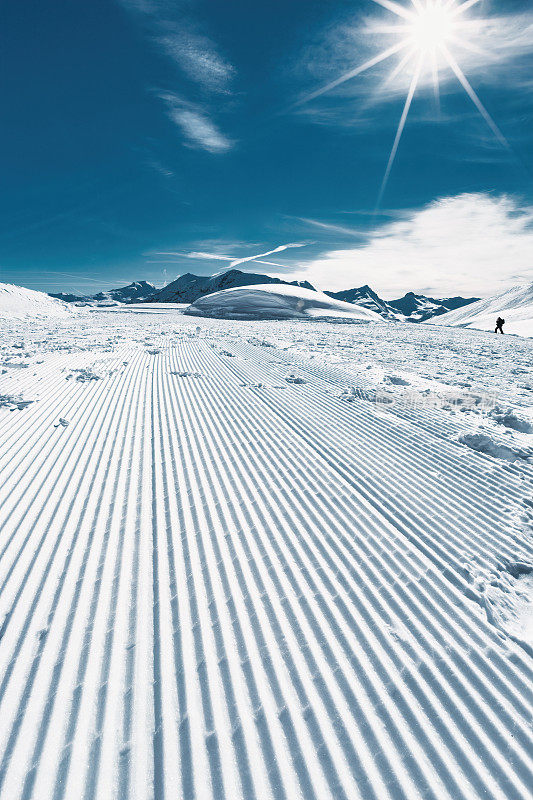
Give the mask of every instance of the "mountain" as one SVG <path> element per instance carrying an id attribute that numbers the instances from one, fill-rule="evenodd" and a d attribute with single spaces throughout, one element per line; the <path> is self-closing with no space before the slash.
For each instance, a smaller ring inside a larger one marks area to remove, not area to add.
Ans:
<path id="1" fill-rule="evenodd" d="M 83 302 L 87 300 L 86 297 L 73 294 L 69 293 L 60 292 L 58 293 L 49 293 L 49 296 L 55 299 L 60 300 L 63 302 L 70 303 Z"/>
<path id="2" fill-rule="evenodd" d="M 153 284 L 145 281 L 137 281 L 126 286 L 87 296 L 79 296 L 74 294 L 64 293 L 50 293 L 51 297 L 70 303 L 74 303 L 78 302 L 87 303 L 94 301 L 98 303 L 130 303 L 143 302 L 149 296 L 153 295 L 157 290 Z"/>
<path id="3" fill-rule="evenodd" d="M 272 282 L 267 284 L 255 284 L 227 289 L 200 297 L 185 310 L 186 314 L 209 317 L 253 320 L 264 319 L 307 319 L 330 318 L 369 322 L 381 320 L 380 316 L 373 311 L 354 304 L 339 301 L 313 289 L 304 288 L 299 285 Z"/>
<path id="4" fill-rule="evenodd" d="M 181 276 L 161 289 L 146 281 L 133 282 L 127 286 L 102 292 L 85 297 L 67 293 L 55 293 L 50 296 L 68 303 L 93 304 L 140 303 L 144 302 L 161 303 L 192 303 L 204 296 L 228 289 L 246 286 L 274 284 L 295 286 L 314 291 L 314 287 L 307 281 L 288 281 L 263 274 L 244 272 L 234 268 L 221 274 L 213 276 L 202 276 L 189 273 Z M 379 314 L 383 319 L 417 322 L 423 321 L 475 302 L 479 298 L 468 298 L 456 297 L 436 299 L 409 292 L 400 299 L 388 301 L 383 300 L 369 285 L 335 292 L 325 290 L 324 294 L 337 301 L 353 304 Z"/>
<path id="5" fill-rule="evenodd" d="M 475 302 L 480 298 L 470 298 L 454 297 L 441 299 L 437 299 L 416 294 L 412 292 L 408 292 L 400 299 L 388 301 L 388 306 L 399 312 L 410 321 L 415 322 L 421 322 L 431 318 Z"/>
<path id="6" fill-rule="evenodd" d="M 336 292 L 326 291 L 324 293 L 332 298 L 343 302 L 352 303 L 374 311 L 384 318 L 389 319 L 397 319 L 401 317 L 400 313 L 390 307 L 390 304 L 380 298 L 367 284 L 361 287 Z"/>
<path id="7" fill-rule="evenodd" d="M 299 286 L 311 290 L 315 289 L 308 281 L 298 282 L 290 282 L 262 274 L 248 273 L 233 269 L 222 274 L 213 276 L 202 276 L 186 273 L 145 299 L 148 302 L 166 302 L 191 303 L 205 295 L 231 288 L 243 286 L 262 284 L 282 284 Z"/>
<path id="8" fill-rule="evenodd" d="M 409 292 L 401 298 L 396 300 L 386 301 L 379 297 L 367 284 L 361 287 L 335 292 L 326 291 L 325 293 L 333 298 L 344 302 L 355 303 L 376 312 L 386 319 L 393 319 L 402 321 L 419 322 L 474 302 L 479 298 L 468 298 L 456 297 L 440 299 L 436 299 Z"/>
<path id="9" fill-rule="evenodd" d="M 439 317 L 438 325 L 465 327 L 491 331 L 495 331 L 495 319 L 499 316 L 505 319 L 504 332 L 533 337 L 533 283 L 524 285 L 518 285 L 502 293 L 483 299 L 464 307 L 449 312 Z"/>
<path id="10" fill-rule="evenodd" d="M 100 302 L 110 300 L 125 303 L 143 302 L 157 290 L 154 285 L 145 281 L 138 281 L 123 287 L 102 292 L 92 295 L 92 299 Z"/>

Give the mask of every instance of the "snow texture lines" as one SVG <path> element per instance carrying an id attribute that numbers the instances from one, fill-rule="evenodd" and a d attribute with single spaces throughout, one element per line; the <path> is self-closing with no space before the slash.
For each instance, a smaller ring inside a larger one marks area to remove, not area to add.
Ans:
<path id="1" fill-rule="evenodd" d="M 435 415 L 413 412 L 399 425 L 377 414 L 363 387 L 353 402 L 345 403 L 330 390 L 343 385 L 342 373 L 241 341 L 214 346 L 189 335 L 178 341 L 126 341 L 99 356 L 50 354 L 39 372 L 22 371 L 21 392 L 37 401 L 20 411 L 0 409 L 0 800 L 194 800 L 415 800 L 530 799 L 533 777 L 531 717 L 533 664 L 531 647 L 491 624 L 470 569 L 497 570 L 504 563 L 533 564 L 532 540 L 501 520 L 523 497 L 524 470 L 508 468 L 496 482 L 483 457 L 450 440 Z M 65 380 L 74 368 L 93 371 L 100 380 Z"/>

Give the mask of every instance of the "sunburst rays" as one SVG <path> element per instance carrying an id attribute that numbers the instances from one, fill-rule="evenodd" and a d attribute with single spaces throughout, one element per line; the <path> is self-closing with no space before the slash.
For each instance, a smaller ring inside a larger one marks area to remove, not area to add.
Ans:
<path id="1" fill-rule="evenodd" d="M 397 55 L 401 58 L 380 86 L 381 90 L 390 84 L 403 73 L 409 78 L 409 84 L 403 108 L 379 193 L 378 206 L 381 202 L 395 160 L 414 96 L 419 86 L 422 74 L 426 73 L 430 75 L 436 107 L 440 107 L 441 70 L 447 69 L 451 71 L 494 135 L 502 145 L 508 146 L 505 138 L 476 93 L 451 50 L 453 45 L 479 53 L 479 47 L 467 37 L 474 23 L 463 15 L 481 0 L 409 0 L 410 6 L 391 0 L 371 0 L 399 18 L 400 24 L 379 27 L 381 34 L 397 36 L 397 41 L 370 59 L 302 98 L 299 104 L 307 103 L 362 74 Z"/>

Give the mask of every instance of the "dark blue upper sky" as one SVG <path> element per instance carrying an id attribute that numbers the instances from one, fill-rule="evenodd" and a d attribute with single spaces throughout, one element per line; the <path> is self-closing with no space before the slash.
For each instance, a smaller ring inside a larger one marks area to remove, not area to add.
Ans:
<path id="1" fill-rule="evenodd" d="M 490 226 L 494 213 L 504 232 L 510 231 L 517 254 L 505 275 L 508 280 L 527 278 L 527 252 L 531 257 L 533 13 L 529 2 L 482 0 L 466 13 L 460 44 L 452 36 L 445 44 L 483 104 L 484 118 L 448 63 L 440 64 L 440 102 L 435 99 L 431 75 L 422 70 L 388 181 L 376 212 L 379 192 L 406 97 L 418 60 L 418 51 L 390 78 L 404 51 L 316 97 L 308 96 L 402 39 L 404 34 L 383 32 L 380 26 L 406 23 L 371 0 L 182 0 L 52 0 L 3 3 L 0 10 L 2 205 L 0 220 L 0 280 L 48 290 L 95 291 L 143 278 L 161 284 L 183 272 L 214 273 L 236 259 L 270 251 L 283 244 L 302 244 L 263 258 L 271 266 L 248 261 L 241 267 L 280 274 L 308 274 L 326 287 L 332 253 L 345 252 L 339 273 L 329 284 L 386 283 L 392 253 L 407 245 L 406 260 L 419 238 L 423 252 L 440 237 L 439 258 L 394 272 L 390 288 L 441 289 L 437 278 L 458 260 L 455 252 L 442 259 L 449 238 L 474 245 L 472 230 Z M 474 262 L 483 263 L 483 250 L 477 249 Z M 457 281 L 450 275 L 450 294 Z"/>

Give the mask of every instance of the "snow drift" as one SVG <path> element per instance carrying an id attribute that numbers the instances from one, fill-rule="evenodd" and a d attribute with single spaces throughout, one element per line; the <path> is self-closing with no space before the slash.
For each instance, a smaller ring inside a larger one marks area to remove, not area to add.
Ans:
<path id="1" fill-rule="evenodd" d="M 185 310 L 185 314 L 224 318 L 249 319 L 299 319 L 323 317 L 332 317 L 366 321 L 381 321 L 380 315 L 360 306 L 332 299 L 323 293 L 291 285 L 274 285 L 264 284 L 259 285 L 239 287 L 218 292 L 199 298 Z"/>
<path id="2" fill-rule="evenodd" d="M 5 318 L 16 318 L 20 319 L 34 317 L 64 317 L 73 312 L 66 303 L 51 297 L 45 293 L 10 284 L 0 283 L 0 315 Z"/>
<path id="3" fill-rule="evenodd" d="M 533 283 L 525 285 L 518 285 L 500 294 L 480 300 L 465 307 L 446 313 L 439 318 L 438 325 L 444 325 L 462 327 L 469 327 L 484 330 L 490 330 L 494 331 L 496 318 L 501 315 L 506 321 L 504 332 L 533 337 Z"/>

